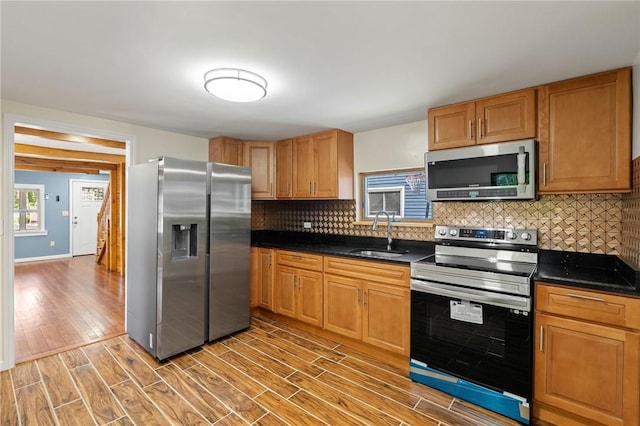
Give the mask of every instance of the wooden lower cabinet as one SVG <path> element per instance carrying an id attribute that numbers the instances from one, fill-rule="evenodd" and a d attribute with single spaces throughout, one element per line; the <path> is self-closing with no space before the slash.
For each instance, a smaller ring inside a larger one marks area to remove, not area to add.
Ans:
<path id="1" fill-rule="evenodd" d="M 533 418 L 558 425 L 588 425 L 627 426 L 640 424 L 640 333 L 636 329 L 592 321 L 582 318 L 590 309 L 596 318 L 611 318 L 614 322 L 619 313 L 628 312 L 635 316 L 640 300 L 612 295 L 538 284 L 536 290 Z M 633 328 L 638 325 L 627 324 Z"/>
<path id="2" fill-rule="evenodd" d="M 362 324 L 363 320 L 362 293 L 362 281 L 345 277 L 325 274 L 324 279 L 324 328 L 331 331 L 359 340 L 362 339 Z"/>
<path id="3" fill-rule="evenodd" d="M 274 249 L 257 247 L 252 247 L 251 252 L 251 307 L 259 306 L 271 310 L 272 308 L 273 281 L 273 271 L 274 273 L 273 263 Z"/>
<path id="4" fill-rule="evenodd" d="M 324 329 L 353 338 L 389 351 L 405 355 L 409 355 L 410 311 L 410 292 L 408 286 L 409 268 L 376 262 L 354 260 L 342 258 L 325 257 L 324 294 Z M 394 274 L 403 275 L 406 268 L 406 279 L 400 279 L 400 285 L 388 284 L 396 282 L 395 276 L 383 283 L 377 271 Z"/>
<path id="5" fill-rule="evenodd" d="M 250 307 L 253 308 L 258 305 L 259 281 L 259 256 L 257 247 L 252 247 L 250 250 Z"/>
<path id="6" fill-rule="evenodd" d="M 291 317 L 316 326 L 322 326 L 322 272 L 285 265 L 289 263 L 315 264 L 323 256 L 311 255 L 301 255 L 290 252 L 278 251 L 275 269 L 275 279 L 273 309 L 276 313 Z"/>
<path id="7" fill-rule="evenodd" d="M 363 298 L 364 312 L 362 341 L 398 353 L 409 355 L 410 321 L 409 317 L 410 307 L 410 290 L 365 281 Z"/>

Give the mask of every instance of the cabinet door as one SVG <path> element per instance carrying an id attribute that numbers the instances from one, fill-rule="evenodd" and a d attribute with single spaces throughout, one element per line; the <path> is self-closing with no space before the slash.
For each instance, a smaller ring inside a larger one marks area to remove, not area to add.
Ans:
<path id="1" fill-rule="evenodd" d="M 297 270 L 297 313 L 296 317 L 300 320 L 311 324 L 320 327 L 322 326 L 322 315 L 323 311 L 322 306 L 323 299 L 322 294 L 322 273 L 318 272 L 303 270 Z"/>
<path id="2" fill-rule="evenodd" d="M 483 99 L 476 102 L 477 125 L 476 138 L 476 144 L 492 143 L 522 139 L 532 138 L 536 137 L 536 89 L 530 89 L 499 96 Z"/>
<path id="3" fill-rule="evenodd" d="M 257 306 L 259 297 L 260 287 L 260 256 L 258 248 L 252 247 L 250 250 L 250 307 L 252 308 Z"/>
<path id="4" fill-rule="evenodd" d="M 539 115 L 540 193 L 605 192 L 619 192 L 631 190 L 631 68 L 619 70 L 575 79 L 543 86 L 539 91 Z"/>
<path id="5" fill-rule="evenodd" d="M 363 298 L 364 311 L 363 330 L 363 341 L 385 349 L 409 356 L 410 312 L 410 290 L 373 283 L 365 282 Z"/>
<path id="6" fill-rule="evenodd" d="M 293 185 L 292 196 L 295 198 L 312 198 L 312 194 L 314 158 L 313 141 L 310 135 L 294 139 L 292 151 L 292 179 Z"/>
<path id="7" fill-rule="evenodd" d="M 243 165 L 244 158 L 243 157 L 243 141 L 225 137 L 217 137 L 209 140 L 209 161 L 235 165 Z"/>
<path id="8" fill-rule="evenodd" d="M 272 299 L 273 289 L 273 268 L 272 264 L 273 258 L 273 249 L 260 249 L 258 256 L 259 256 L 259 264 L 260 284 L 257 296 L 258 300 L 257 301 L 258 305 L 269 310 L 273 309 Z"/>
<path id="9" fill-rule="evenodd" d="M 274 142 L 249 141 L 244 143 L 244 166 L 251 168 L 252 182 L 251 180 L 252 194 L 252 199 L 273 199 L 275 194 L 274 187 Z"/>
<path id="10" fill-rule="evenodd" d="M 639 364 L 640 334 L 634 333 L 611 327 L 597 325 L 538 313 L 536 317 L 534 369 L 534 396 L 535 400 L 600 423 L 608 425 L 637 425 L 640 413 L 638 402 L 640 395 L 638 377 L 640 373 Z"/>
<path id="11" fill-rule="evenodd" d="M 291 138 L 286 140 L 278 141 L 276 144 L 276 198 L 291 198 L 292 194 L 292 170 L 293 154 L 292 150 L 293 141 Z"/>
<path id="12" fill-rule="evenodd" d="M 430 109 L 428 112 L 428 124 L 429 130 L 428 150 L 430 151 L 467 146 L 475 144 L 475 102 L 469 102 L 465 103 Z"/>
<path id="13" fill-rule="evenodd" d="M 314 170 L 312 184 L 312 192 L 314 197 L 319 198 L 337 198 L 338 194 L 338 144 L 336 132 L 333 131 L 313 136 L 313 148 Z"/>
<path id="14" fill-rule="evenodd" d="M 324 279 L 324 293 L 323 297 L 324 301 L 324 316 L 323 321 L 325 329 L 359 340 L 362 338 L 362 285 L 361 281 L 343 277 L 325 274 Z"/>
<path id="15" fill-rule="evenodd" d="M 275 278 L 273 298 L 274 312 L 291 317 L 296 317 L 296 293 L 297 281 L 296 270 L 285 266 L 276 265 L 275 272 Z"/>

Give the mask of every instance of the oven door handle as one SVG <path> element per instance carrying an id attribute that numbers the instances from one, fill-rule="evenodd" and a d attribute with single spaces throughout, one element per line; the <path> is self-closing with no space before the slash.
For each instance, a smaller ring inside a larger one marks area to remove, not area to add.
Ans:
<path id="1" fill-rule="evenodd" d="M 464 287 L 460 287 L 428 281 L 411 279 L 411 290 L 464 300 L 483 303 L 485 304 L 523 311 L 530 312 L 531 308 L 531 300 L 530 298 L 473 289 Z"/>

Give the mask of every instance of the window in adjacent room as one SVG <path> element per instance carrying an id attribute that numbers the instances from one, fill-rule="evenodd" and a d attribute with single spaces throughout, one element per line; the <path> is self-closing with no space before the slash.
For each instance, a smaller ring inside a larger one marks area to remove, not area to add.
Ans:
<path id="1" fill-rule="evenodd" d="M 361 173 L 362 202 L 361 219 L 373 219 L 378 211 L 384 210 L 395 216 L 402 221 L 411 222 L 432 219 L 431 204 L 426 198 L 425 174 L 423 168 L 394 170 L 389 171 Z"/>
<path id="2" fill-rule="evenodd" d="M 44 223 L 44 185 L 30 184 L 16 184 L 14 188 L 14 204 L 13 227 L 15 235 L 40 235 L 45 232 Z"/>

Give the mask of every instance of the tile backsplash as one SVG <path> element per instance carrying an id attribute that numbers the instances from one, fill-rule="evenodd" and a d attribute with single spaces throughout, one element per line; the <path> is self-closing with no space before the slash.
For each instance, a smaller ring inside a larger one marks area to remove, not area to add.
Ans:
<path id="1" fill-rule="evenodd" d="M 541 196 L 539 200 L 527 202 L 466 202 L 434 203 L 434 223 L 439 224 L 496 227 L 534 228 L 538 230 L 539 247 L 544 249 L 603 254 L 619 255 L 640 268 L 640 156 L 633 161 L 633 191 L 626 194 L 582 194 Z M 278 200 L 274 201 L 253 201 L 252 206 L 252 230 L 280 230 L 356 236 L 385 237 L 386 227 L 381 227 L 376 231 L 371 230 L 371 226 L 354 224 L 356 216 L 355 201 L 331 201 L 327 200 L 311 201 Z M 409 227 L 393 226 L 392 238 L 427 241 L 433 240 L 433 229 L 429 227 Z M 312 223 L 311 229 L 302 228 L 305 221 Z"/>
<path id="2" fill-rule="evenodd" d="M 496 227 L 534 228 L 538 230 L 539 247 L 547 249 L 620 255 L 623 209 L 623 194 L 580 194 L 575 195 L 563 195 L 541 196 L 539 200 L 528 202 L 460 202 L 434 203 L 434 223 L 439 224 Z M 372 231 L 370 225 L 354 225 L 356 208 L 354 201 L 304 201 L 291 200 L 287 201 L 253 201 L 253 229 L 282 230 L 358 236 L 385 237 L 386 227 L 380 227 L 378 231 Z M 393 226 L 393 238 L 429 241 L 433 240 L 433 228 Z M 636 255 L 640 256 L 640 218 L 635 218 L 638 224 Z M 312 229 L 303 229 L 304 221 L 312 223 Z M 640 193 L 638 193 L 638 211 L 640 216 Z"/>
<path id="3" fill-rule="evenodd" d="M 623 196 L 622 209 L 621 246 L 621 256 L 637 267 L 640 267 L 640 156 L 633 161 L 632 170 L 632 177 L 633 181 L 632 192 Z"/>

